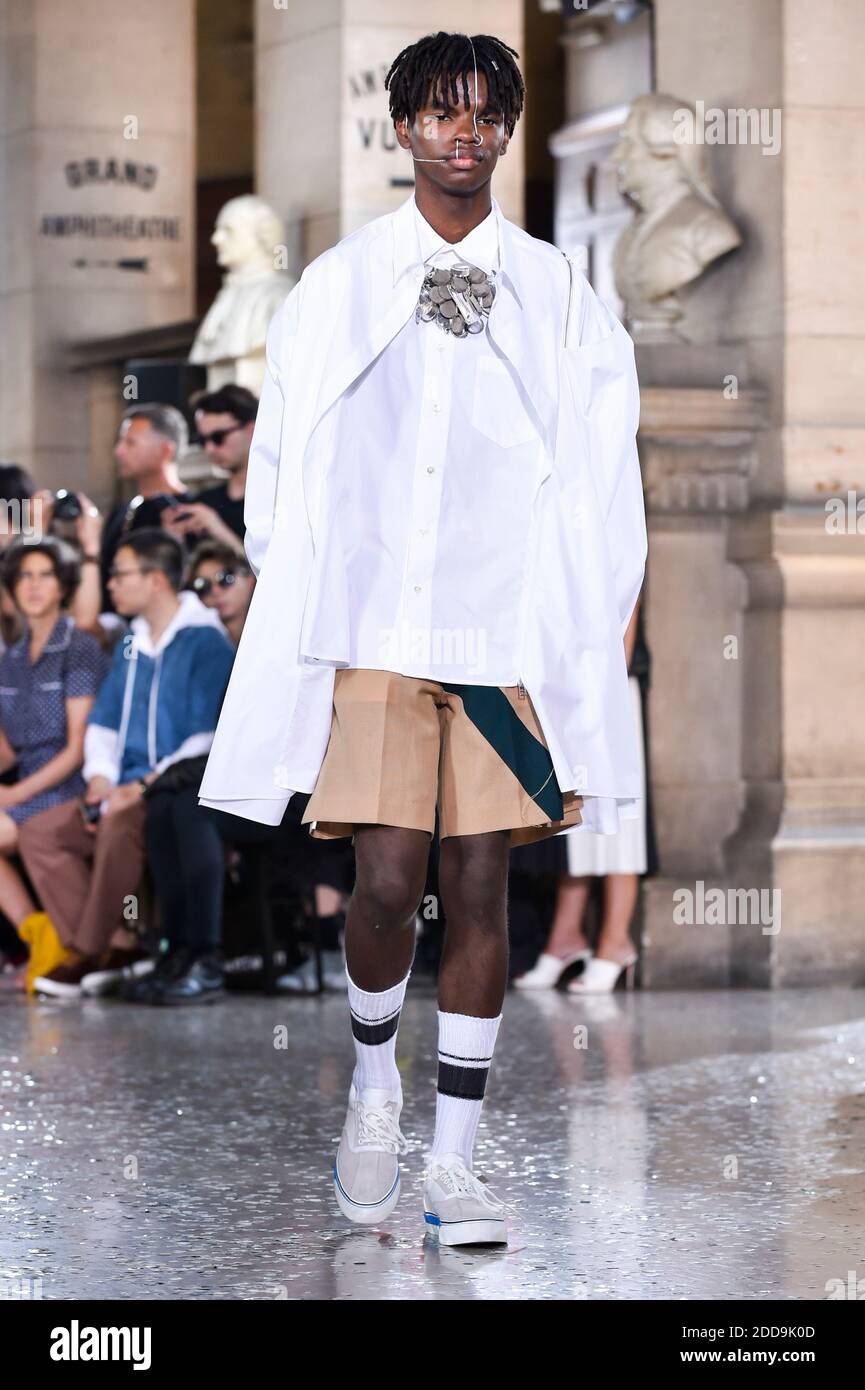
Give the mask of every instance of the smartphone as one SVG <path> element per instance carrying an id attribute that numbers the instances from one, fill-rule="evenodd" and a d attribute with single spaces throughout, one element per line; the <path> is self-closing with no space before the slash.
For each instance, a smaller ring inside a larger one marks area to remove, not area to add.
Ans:
<path id="1" fill-rule="evenodd" d="M 82 818 L 87 825 L 97 824 L 101 816 L 101 807 L 100 803 L 95 803 L 91 804 L 81 800 L 80 807 Z"/>

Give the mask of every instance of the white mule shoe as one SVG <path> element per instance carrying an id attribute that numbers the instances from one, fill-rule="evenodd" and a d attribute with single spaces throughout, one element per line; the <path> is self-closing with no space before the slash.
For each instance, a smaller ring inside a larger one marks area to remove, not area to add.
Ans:
<path id="1" fill-rule="evenodd" d="M 590 950 L 584 949 L 572 953 L 563 958 L 546 953 L 541 954 L 533 968 L 514 978 L 512 982 L 515 988 L 525 990 L 555 988 L 564 973 L 578 961 L 589 962 L 592 954 Z"/>
<path id="2" fill-rule="evenodd" d="M 635 968 L 638 958 L 636 952 L 621 964 L 594 956 L 589 961 L 583 974 L 567 986 L 567 993 L 575 994 L 612 993 L 622 972 L 625 971 L 625 983 L 627 991 L 633 989 Z"/>

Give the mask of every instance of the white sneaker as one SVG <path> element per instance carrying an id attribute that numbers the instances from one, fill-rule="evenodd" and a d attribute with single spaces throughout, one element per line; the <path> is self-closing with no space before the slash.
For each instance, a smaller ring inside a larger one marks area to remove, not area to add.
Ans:
<path id="1" fill-rule="evenodd" d="M 396 1206 L 400 1190 L 400 1171 L 398 1155 L 407 1151 L 409 1145 L 398 1127 L 403 1097 L 381 1088 L 365 1088 L 358 1092 L 353 1081 L 350 1088 L 348 1110 L 338 1150 L 333 1165 L 334 1191 L 339 1208 L 349 1219 L 362 1224 L 377 1224 L 388 1216 Z"/>
<path id="2" fill-rule="evenodd" d="M 507 1243 L 507 1230 L 505 1216 L 507 1206 L 468 1168 L 460 1155 L 452 1153 L 430 1158 L 424 1176 L 424 1217 L 429 1232 L 438 1234 L 439 1242 L 444 1245 Z"/>

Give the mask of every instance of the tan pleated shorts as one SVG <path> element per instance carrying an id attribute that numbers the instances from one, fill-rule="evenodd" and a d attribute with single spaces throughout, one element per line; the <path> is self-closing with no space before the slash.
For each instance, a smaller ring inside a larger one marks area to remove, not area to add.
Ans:
<path id="1" fill-rule="evenodd" d="M 378 824 L 425 830 L 432 836 L 438 809 L 440 838 L 510 829 L 512 846 L 529 843 L 580 823 L 582 799 L 576 792 L 560 792 L 541 727 L 527 692 L 519 687 L 463 685 L 411 677 L 376 669 L 340 668 L 335 673 L 332 730 L 316 784 L 302 818 L 315 838 L 327 839 L 353 835 L 358 824 Z"/>

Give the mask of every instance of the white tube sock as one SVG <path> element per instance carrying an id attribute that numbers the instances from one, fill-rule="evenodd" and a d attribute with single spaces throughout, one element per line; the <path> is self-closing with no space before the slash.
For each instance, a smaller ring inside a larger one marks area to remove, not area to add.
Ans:
<path id="1" fill-rule="evenodd" d="M 429 1154 L 433 1156 L 454 1152 L 461 1155 L 468 1168 L 472 1168 L 473 1146 L 480 1118 L 488 1073 L 502 1016 L 487 1018 L 439 1011 L 438 1076 L 435 1135 Z"/>
<path id="2" fill-rule="evenodd" d="M 358 1092 L 369 1087 L 385 1089 L 401 1097 L 402 1093 L 401 1081 L 395 1058 L 396 1039 L 401 1009 L 411 971 L 397 984 L 382 992 L 371 992 L 360 989 L 352 980 L 346 968 L 351 1025 L 356 1051 L 356 1064 L 353 1080 Z"/>

